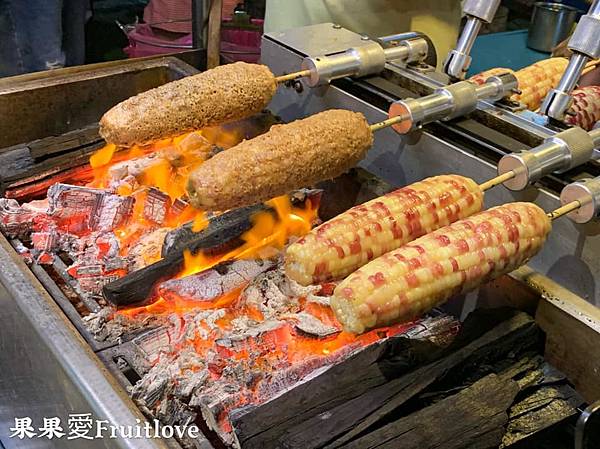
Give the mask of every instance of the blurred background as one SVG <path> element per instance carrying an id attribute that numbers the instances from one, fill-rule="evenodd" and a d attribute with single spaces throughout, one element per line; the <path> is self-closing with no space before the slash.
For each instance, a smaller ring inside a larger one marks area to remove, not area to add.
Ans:
<path id="1" fill-rule="evenodd" d="M 461 23 L 461 2 L 457 0 L 370 0 L 366 1 L 342 0 L 203 0 L 0 0 L 0 77 L 68 66 L 172 53 L 188 52 L 194 48 L 206 47 L 208 39 L 217 39 L 221 62 L 243 61 L 256 62 L 260 57 L 260 38 L 263 32 L 280 30 L 319 22 L 335 22 L 351 30 L 375 36 L 411 30 L 426 32 L 432 38 L 442 59 L 455 42 Z M 534 0 L 504 0 L 493 23 L 485 27 L 472 52 L 473 64 L 469 73 L 476 73 L 491 67 L 504 67 L 516 69 L 546 58 L 561 40 L 567 37 L 579 15 L 588 8 L 584 0 L 568 0 L 536 8 Z M 208 16 L 214 1 L 221 7 L 219 36 L 207 37 Z M 528 35 L 532 19 L 536 19 L 535 36 Z M 203 36 L 194 41 L 193 29 Z"/>

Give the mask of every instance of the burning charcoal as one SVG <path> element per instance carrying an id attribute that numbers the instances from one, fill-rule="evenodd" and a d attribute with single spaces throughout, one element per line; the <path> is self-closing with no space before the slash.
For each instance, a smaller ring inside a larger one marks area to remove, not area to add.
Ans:
<path id="1" fill-rule="evenodd" d="M 196 419 L 197 413 L 195 413 L 186 405 L 173 396 L 163 400 L 157 410 L 156 415 L 163 425 L 168 425 L 172 426 L 178 424 L 183 425 L 187 425 L 191 423 Z M 183 439 L 180 441 L 185 449 L 213 449 L 213 446 L 201 436 L 185 444 L 186 436 L 184 435 Z"/>
<path id="2" fill-rule="evenodd" d="M 160 315 L 147 315 L 140 319 L 133 319 L 121 314 L 115 314 L 113 309 L 109 307 L 103 307 L 100 311 L 90 314 L 83 318 L 87 328 L 93 334 L 95 339 L 99 341 L 115 342 L 120 343 L 123 336 L 135 334 L 165 325 L 164 317 Z"/>
<path id="3" fill-rule="evenodd" d="M 240 304 L 244 304 L 260 311 L 266 319 L 277 316 L 284 313 L 294 313 L 300 311 L 300 305 L 297 296 L 291 294 L 288 284 L 287 278 L 283 272 L 283 267 L 278 267 L 277 269 L 268 271 L 257 276 L 254 279 L 245 289 L 240 296 Z"/>
<path id="4" fill-rule="evenodd" d="M 110 167 L 108 173 L 111 185 L 125 179 L 126 177 L 131 176 L 136 178 L 143 174 L 147 170 L 153 166 L 159 164 L 164 163 L 164 158 L 160 157 L 160 155 L 156 153 L 151 153 L 144 156 L 115 163 Z"/>
<path id="5" fill-rule="evenodd" d="M 101 297 L 102 288 L 108 283 L 112 282 L 121 276 L 115 275 L 100 274 L 96 276 L 88 276 L 77 278 L 79 289 L 82 295 L 86 295 L 87 294 L 97 298 Z"/>
<path id="6" fill-rule="evenodd" d="M 211 301 L 241 288 L 258 275 L 272 267 L 273 262 L 265 260 L 237 260 L 221 264 L 213 268 L 184 278 L 170 280 L 161 284 L 158 289 L 159 294 L 168 301 L 174 301 L 181 299 L 192 301 Z"/>
<path id="7" fill-rule="evenodd" d="M 210 429 L 216 432 L 223 441 L 228 445 L 234 444 L 234 435 L 224 429 L 221 420 L 226 419 L 225 411 L 247 404 L 251 399 L 251 392 L 244 390 L 240 390 L 239 386 L 222 381 L 218 381 L 208 388 L 205 388 L 193 395 L 190 401 L 190 406 L 200 408 L 203 418 Z"/>
<path id="8" fill-rule="evenodd" d="M 143 211 L 144 218 L 157 224 L 162 225 L 164 221 L 171 203 L 170 197 L 166 194 L 155 188 L 149 188 L 145 199 Z"/>
<path id="9" fill-rule="evenodd" d="M 105 330 L 105 326 L 110 320 L 112 318 L 113 312 L 110 308 L 106 307 L 95 313 L 91 313 L 83 318 L 83 320 L 89 332 L 96 336 L 103 332 Z"/>
<path id="10" fill-rule="evenodd" d="M 162 150 L 163 156 L 175 167 L 179 167 L 191 163 L 203 161 L 208 158 L 213 146 L 209 141 L 200 134 L 195 132 L 192 132 L 179 142 L 175 148 L 166 148 Z"/>
<path id="11" fill-rule="evenodd" d="M 339 328 L 325 324 L 315 316 L 305 312 L 302 312 L 284 317 L 295 321 L 295 327 L 302 332 L 315 337 L 322 338 L 332 335 L 341 331 Z"/>
<path id="12" fill-rule="evenodd" d="M 92 229 L 97 209 L 99 209 L 102 202 L 102 197 L 107 193 L 103 190 L 57 183 L 52 186 L 48 189 L 48 197 L 49 203 L 48 214 L 60 222 L 59 227 L 65 231 L 78 234 Z"/>
<path id="13" fill-rule="evenodd" d="M 104 267 L 106 271 L 117 271 L 121 270 L 125 272 L 129 270 L 129 261 L 125 258 L 116 256 L 114 257 L 104 257 Z"/>
<path id="14" fill-rule="evenodd" d="M 183 377 L 177 384 L 175 389 L 174 394 L 181 399 L 185 400 L 189 400 L 193 393 L 201 386 L 205 383 L 209 376 L 209 371 L 205 369 L 199 372 L 188 370 Z"/>
<path id="15" fill-rule="evenodd" d="M 289 278 L 286 278 L 288 288 L 291 295 L 306 298 L 307 302 L 311 302 L 325 306 L 330 306 L 330 297 L 332 294 L 335 287 L 335 283 L 330 283 L 319 285 L 314 285 L 302 286 L 296 282 Z"/>
<path id="16" fill-rule="evenodd" d="M 149 364 L 155 363 L 158 359 L 161 352 L 166 351 L 170 349 L 171 340 L 169 332 L 167 327 L 159 327 L 161 328 L 151 330 L 140 335 L 133 339 L 132 342 L 135 346 L 142 353 Z"/>
<path id="17" fill-rule="evenodd" d="M 138 270 L 161 259 L 161 250 L 165 237 L 171 228 L 161 227 L 145 234 L 130 247 L 128 248 L 127 257 L 130 263 L 130 271 Z"/>
<path id="18" fill-rule="evenodd" d="M 166 236 L 162 251 L 162 256 L 166 257 L 171 254 L 188 249 L 193 249 L 193 243 L 207 235 L 215 236 L 213 240 L 211 237 L 211 243 L 210 247 L 215 247 L 223 245 L 235 240 L 244 232 L 252 228 L 252 224 L 251 217 L 256 213 L 267 209 L 262 205 L 256 205 L 226 212 L 218 216 L 208 215 L 209 223 L 207 228 L 199 232 L 193 232 L 193 222 L 189 222 L 173 230 Z"/>
<path id="19" fill-rule="evenodd" d="M 173 201 L 173 202 L 171 206 L 170 212 L 172 216 L 178 216 L 187 208 L 189 204 L 185 201 L 179 198 L 178 198 Z"/>
<path id="20" fill-rule="evenodd" d="M 48 214 L 56 220 L 57 224 L 61 230 L 77 234 L 95 230 L 104 231 L 112 230 L 122 224 L 129 217 L 133 204 L 132 198 L 111 194 L 104 190 L 57 183 L 48 189 L 48 197 L 49 201 Z"/>
<path id="21" fill-rule="evenodd" d="M 127 271 L 127 263 L 119 256 L 119 246 L 118 241 L 112 233 L 92 233 L 79 240 L 79 244 L 82 245 L 75 257 L 76 262 L 67 269 L 68 274 L 72 276 L 75 280 L 72 286 L 84 296 L 89 297 L 100 297 L 102 289 L 106 284 L 114 281 L 124 275 Z"/>
<path id="22" fill-rule="evenodd" d="M 36 232 L 31 234 L 31 238 L 32 244 L 34 249 L 41 252 L 50 252 L 54 251 L 58 248 L 59 244 L 59 236 L 56 231 L 52 230 L 47 232 Z"/>
<path id="23" fill-rule="evenodd" d="M 94 218 L 93 222 L 92 229 L 98 231 L 111 231 L 117 228 L 126 222 L 132 213 L 134 201 L 134 197 L 126 197 L 110 194 L 105 194 L 102 199 L 101 207 L 97 210 L 97 214 Z"/>
<path id="24" fill-rule="evenodd" d="M 151 409 L 159 402 L 167 398 L 173 391 L 177 384 L 187 384 L 192 383 L 192 386 L 188 385 L 182 386 L 187 394 L 188 389 L 191 396 L 193 390 L 204 384 L 208 379 L 208 373 L 205 368 L 205 364 L 202 358 L 196 352 L 193 348 L 186 348 L 172 355 L 165 354 L 161 354 L 158 360 L 150 370 L 132 389 L 132 397 L 144 403 L 147 407 Z"/>
<path id="25" fill-rule="evenodd" d="M 232 324 L 234 328 L 231 332 L 227 333 L 223 338 L 216 340 L 217 345 L 229 348 L 235 348 L 239 346 L 238 343 L 243 342 L 249 339 L 253 339 L 261 336 L 264 334 L 280 328 L 285 324 L 283 321 L 273 320 L 264 321 L 259 323 L 247 319 L 247 317 L 242 320 L 232 320 Z"/>
<path id="26" fill-rule="evenodd" d="M 35 206 L 35 202 L 21 206 L 16 200 L 12 199 L 0 198 L 0 228 L 7 236 L 21 238 L 26 236 L 32 229 L 32 225 L 36 220 L 45 215 L 45 210 L 38 210 Z"/>
<path id="27" fill-rule="evenodd" d="M 69 274 L 76 278 L 85 277 L 89 277 L 100 276 L 103 272 L 103 268 L 102 264 L 98 263 L 97 264 L 85 265 L 79 264 L 81 265 L 74 265 L 69 268 Z"/>
<path id="28" fill-rule="evenodd" d="M 195 324 L 195 330 L 200 338 L 206 341 L 212 333 L 213 334 L 220 329 L 216 323 L 216 321 L 223 318 L 226 314 L 226 310 L 221 308 L 220 309 L 216 309 L 196 312 L 193 320 Z"/>

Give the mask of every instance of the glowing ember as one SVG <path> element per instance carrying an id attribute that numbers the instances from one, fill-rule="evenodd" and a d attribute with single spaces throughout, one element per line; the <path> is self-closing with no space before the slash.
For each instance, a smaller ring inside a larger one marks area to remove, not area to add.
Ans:
<path id="1" fill-rule="evenodd" d="M 160 226 L 175 228 L 193 220 L 193 232 L 201 231 L 208 223 L 205 213 L 195 209 L 180 199 L 185 198 L 185 186 L 188 174 L 210 156 L 218 148 L 229 148 L 243 139 L 242 132 L 235 130 L 226 132 L 218 128 L 212 128 L 161 140 L 145 146 L 137 146 L 121 151 L 116 151 L 116 147 L 110 143 L 91 156 L 90 164 L 93 169 L 94 179 L 87 186 L 111 190 L 119 195 L 136 198 L 132 218 L 115 233 L 120 242 L 120 252 L 124 255 L 146 234 L 150 233 Z M 163 204 L 164 211 L 159 211 L 160 220 L 148 219 L 147 201 L 152 188 L 167 195 L 170 201 Z M 182 207 L 173 213 L 174 202 L 180 202 Z M 156 261 L 159 254 L 146 258 L 148 262 Z"/>
<path id="2" fill-rule="evenodd" d="M 341 362 L 354 351 L 384 338 L 403 333 L 412 323 L 374 330 L 359 336 L 343 332 L 328 303 L 335 284 L 303 287 L 286 278 L 281 263 L 281 250 L 292 240 L 306 234 L 318 221 L 318 199 L 309 196 L 300 206 L 293 204 L 288 196 L 280 196 L 266 203 L 264 209 L 252 216 L 250 229 L 241 235 L 234 248 L 224 244 L 220 253 L 184 252 L 184 268 L 175 276 L 156 285 L 146 305 L 102 314 L 115 322 L 142 323 L 134 329 L 145 328 L 151 321 L 164 325 L 168 346 L 151 358 L 153 367 L 134 388 L 149 409 L 158 413 L 161 402 L 172 399 L 172 390 L 150 395 L 158 402 L 148 403 L 145 395 L 158 385 L 167 385 L 165 369 L 173 389 L 184 388 L 186 404 L 213 415 L 220 434 L 227 443 L 230 430 L 229 412 L 245 405 L 263 403 L 321 367 Z M 21 223 L 27 223 L 34 253 L 46 257 L 63 250 L 74 260 L 68 271 L 79 283 L 78 287 L 98 299 L 106 283 L 159 260 L 165 235 L 175 228 L 192 222 L 192 232 L 200 232 L 210 223 L 206 214 L 191 207 L 186 201 L 185 187 L 188 174 L 219 150 L 237 144 L 243 137 L 240 132 L 211 128 L 120 151 L 113 145 L 107 145 L 90 158 L 94 179 L 86 186 L 56 184 L 49 191 L 47 204 L 19 206 L 16 202 L 7 203 L 1 208 L 15 235 L 21 235 Z M 231 267 L 230 278 L 223 280 L 227 268 Z"/>

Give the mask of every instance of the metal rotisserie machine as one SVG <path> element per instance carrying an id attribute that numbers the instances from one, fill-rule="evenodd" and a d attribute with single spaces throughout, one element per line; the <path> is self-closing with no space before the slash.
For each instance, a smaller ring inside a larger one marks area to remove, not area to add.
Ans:
<path id="1" fill-rule="evenodd" d="M 481 183 L 505 173 L 504 184 L 485 193 L 486 208 L 512 201 L 533 201 L 548 212 L 571 200 L 581 201 L 583 206 L 568 219 L 557 220 L 543 250 L 527 266 L 448 305 L 444 312 L 461 319 L 474 309 L 507 304 L 529 312 L 546 335 L 545 358 L 564 373 L 589 405 L 600 398 L 600 313 L 596 307 L 600 305 L 600 224 L 593 219 L 600 205 L 600 188 L 597 182 L 583 181 L 600 175 L 596 160 L 600 133 L 540 126 L 518 115 L 516 105 L 504 99 L 518 87 L 513 76 L 498 75 L 479 87 L 465 81 L 452 84 L 450 76 L 435 70 L 436 52 L 430 40 L 419 32 L 372 39 L 329 23 L 264 35 L 262 45 L 262 61 L 278 76 L 303 70 L 304 77 L 288 79 L 277 91 L 269 110 L 286 122 L 328 109 L 339 108 L 362 112 L 371 124 L 391 120 L 395 125 L 377 131 L 373 147 L 360 165 L 383 185 L 403 186 L 430 176 L 452 173 L 468 176 Z M 150 415 L 148 409 L 131 400 L 124 389 L 135 382 L 134 349 L 139 342 L 155 344 L 158 325 L 111 344 L 96 341 L 70 299 L 60 287 L 60 277 L 68 277 L 60 260 L 55 265 L 56 279 L 37 263 L 27 267 L 15 250 L 17 243 L 0 236 L 0 303 L 3 309 L 0 319 L 1 364 L 4 369 L 0 381 L 0 439 L 8 447 L 43 447 L 5 437 L 14 417 L 30 415 L 38 420 L 45 416 L 90 412 L 97 418 L 121 425 L 134 425 Z M 196 72 L 172 57 L 153 61 L 122 63 L 88 69 L 68 69 L 57 75 L 32 75 L 13 83 L 0 81 L 0 113 L 13 117 L 0 126 L 6 135 L 1 153 L 16 155 L 4 163 L 17 171 L 2 173 L 2 188 L 34 200 L 60 176 L 67 178 L 101 145 L 92 128 L 106 108 L 138 92 Z M 60 441 L 60 447 L 106 447 L 137 448 L 196 447 L 280 447 L 265 436 L 274 430 L 278 416 L 266 407 L 235 409 L 233 440 L 200 437 L 191 443 L 172 439 Z M 282 416 L 291 421 L 302 416 L 301 401 L 316 395 L 301 384 L 297 394 L 289 387 L 268 400 L 279 404 Z M 467 35 L 446 67 L 455 80 L 464 77 L 474 36 Z M 22 144 L 53 135 L 67 136 L 40 157 L 39 171 L 26 171 L 36 147 Z M 310 447 L 292 443 L 312 441 L 297 422 L 281 447 Z M 477 12 L 477 2 L 467 2 L 472 8 L 468 33 L 474 34 L 493 11 Z M 581 415 L 575 432 L 582 449 L 586 432 L 593 409 Z M 200 402 L 208 434 L 218 425 L 205 415 L 219 406 Z M 107 305 L 101 301 L 83 301 L 88 313 L 97 314 Z M 69 132 L 92 125 L 91 138 L 69 137 Z M 370 181 L 362 181 L 350 202 L 354 205 Z M 64 149 L 74 140 L 79 150 L 75 156 Z M 34 102 L 43 103 L 46 109 L 36 116 Z M 324 420 L 331 415 L 326 409 L 312 420 Z M 168 410 L 179 419 L 186 418 L 185 412 Z M 97 92 L 103 89 L 111 94 L 99 99 Z M 17 125 L 33 117 L 20 131 Z M 20 177 L 19 169 L 27 173 L 27 181 Z M 228 340 L 228 351 L 236 343 Z M 322 434 L 314 439 L 326 442 Z M 347 199 L 344 191 L 338 198 Z"/>

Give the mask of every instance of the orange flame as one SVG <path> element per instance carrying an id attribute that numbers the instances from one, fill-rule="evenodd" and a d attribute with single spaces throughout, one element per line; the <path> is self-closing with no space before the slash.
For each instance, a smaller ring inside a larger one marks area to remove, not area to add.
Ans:
<path id="1" fill-rule="evenodd" d="M 284 195 L 273 199 L 266 203 L 275 213 L 268 211 L 259 212 L 252 217 L 253 227 L 242 235 L 241 239 L 245 242 L 242 245 L 224 254 L 216 256 L 208 256 L 201 252 L 192 255 L 188 250 L 184 254 L 184 268 L 178 277 L 185 277 L 208 269 L 224 261 L 237 259 L 260 258 L 264 259 L 273 257 L 280 250 L 284 247 L 290 237 L 295 236 L 301 236 L 309 232 L 317 218 L 318 205 L 313 205 L 311 200 L 307 199 L 305 208 L 297 208 L 292 206 L 288 196 Z"/>
<path id="2" fill-rule="evenodd" d="M 139 240 L 143 235 L 156 229 L 157 225 L 144 219 L 144 204 L 147 188 L 156 188 L 170 197 L 172 202 L 186 196 L 186 184 L 189 173 L 203 162 L 216 144 L 223 148 L 228 148 L 240 142 L 244 136 L 237 130 L 226 131 L 220 128 L 209 128 L 204 130 L 183 134 L 175 137 L 160 140 L 147 145 L 137 145 L 119 152 L 114 144 L 108 144 L 94 153 L 90 158 L 94 178 L 87 186 L 98 188 L 112 188 L 120 196 L 133 196 L 135 200 L 133 214 L 126 224 L 114 232 L 120 242 L 121 255 L 126 255 L 129 248 Z M 176 214 L 170 211 L 161 226 L 175 228 L 193 220 L 193 232 L 198 232 L 206 227 L 208 223 L 205 213 L 188 204 Z M 130 160 L 131 164 L 123 167 L 129 177 L 115 180 L 115 176 L 123 176 L 118 169 L 110 171 L 115 165 Z M 152 256 L 147 262 L 155 261 L 156 256 Z"/>
<path id="3" fill-rule="evenodd" d="M 90 158 L 94 176 L 91 187 L 114 188 L 117 194 L 135 198 L 131 219 L 114 232 L 119 239 L 121 254 L 126 257 L 132 246 L 145 234 L 157 228 L 156 224 L 148 220 L 144 214 L 144 206 L 150 186 L 156 188 L 169 196 L 172 202 L 185 196 L 185 184 L 189 172 L 203 162 L 207 155 L 204 146 L 208 142 L 227 148 L 239 142 L 242 138 L 234 133 L 222 133 L 216 127 L 163 140 L 144 146 L 136 146 L 124 151 L 118 151 L 114 145 L 107 145 Z M 184 344 L 191 344 L 200 355 L 216 350 L 225 359 L 243 360 L 253 358 L 253 362 L 268 369 L 274 366 L 291 366 L 319 357 L 327 357 L 341 350 L 347 351 L 370 344 L 384 337 L 400 333 L 410 325 L 403 325 L 371 331 L 359 336 L 342 332 L 320 339 L 304 335 L 295 328 L 293 318 L 283 325 L 256 337 L 249 338 L 233 348 L 223 348 L 210 336 L 214 329 L 204 329 L 203 336 L 198 333 Z M 248 258 L 274 258 L 291 238 L 308 233 L 317 220 L 318 205 L 308 199 L 303 207 L 294 207 L 287 196 L 280 196 L 266 203 L 269 209 L 255 214 L 251 219 L 253 227 L 241 236 L 242 245 L 218 255 L 184 253 L 184 268 L 176 277 L 188 276 L 208 269 L 223 261 Z M 195 302 L 183 297 L 168 300 L 157 295 L 150 304 L 116 312 L 130 318 L 142 318 L 146 315 L 178 315 L 182 321 L 186 312 L 205 309 L 224 309 L 224 315 L 214 323 L 222 331 L 232 329 L 232 320 L 243 316 L 261 323 L 265 318 L 261 311 L 238 301 L 242 287 L 210 301 Z M 176 214 L 169 212 L 161 226 L 174 228 L 188 222 L 193 221 L 192 231 L 199 232 L 209 224 L 206 214 L 187 205 Z M 145 160 L 149 163 L 135 174 L 135 182 L 114 182 L 110 168 L 121 161 L 148 158 L 153 154 L 153 158 Z M 301 298 L 300 309 L 320 320 L 324 325 L 341 328 L 330 308 Z M 151 263 L 160 255 L 144 254 L 144 262 Z M 218 378 L 223 367 L 211 367 L 211 375 Z M 256 400 L 251 392 L 239 400 L 244 403 Z"/>

